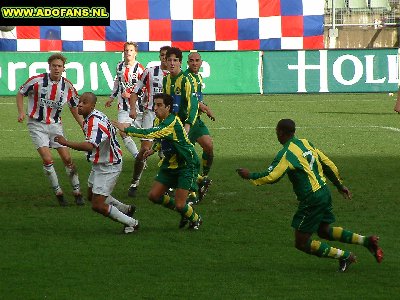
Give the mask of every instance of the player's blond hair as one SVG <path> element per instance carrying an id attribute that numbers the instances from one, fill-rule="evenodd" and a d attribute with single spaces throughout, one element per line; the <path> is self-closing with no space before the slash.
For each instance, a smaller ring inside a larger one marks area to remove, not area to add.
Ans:
<path id="1" fill-rule="evenodd" d="M 126 42 L 124 44 L 124 51 L 126 47 L 130 45 L 130 46 L 134 46 L 136 53 L 138 50 L 138 43 L 130 41 Z"/>

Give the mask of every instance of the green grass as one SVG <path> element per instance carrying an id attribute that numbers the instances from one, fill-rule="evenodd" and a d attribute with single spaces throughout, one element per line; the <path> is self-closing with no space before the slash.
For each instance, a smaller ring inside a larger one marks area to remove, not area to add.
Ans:
<path id="1" fill-rule="evenodd" d="M 177 227 L 180 216 L 147 201 L 147 194 L 157 169 L 155 156 L 150 159 L 136 201 L 141 228 L 137 234 L 123 236 L 121 225 L 92 212 L 89 205 L 82 207 L 71 206 L 64 208 L 58 206 L 42 170 L 40 159 L 32 144 L 25 124 L 18 124 L 14 97 L 0 97 L 0 229 L 1 233 L 0 286 L 0 299 L 315 299 L 394 299 L 399 297 L 399 224 L 400 116 L 393 112 L 395 98 L 382 94 L 320 94 L 316 95 L 240 95 L 206 96 L 206 100 L 215 112 L 217 122 L 206 121 L 214 138 L 215 158 L 211 176 L 214 181 L 209 194 L 196 208 L 203 215 L 204 223 L 198 232 L 180 231 Z M 336 273 L 337 261 L 307 255 L 295 249 L 290 224 L 297 202 L 287 177 L 275 185 L 256 187 L 240 179 L 233 170 L 239 167 L 247 167 L 254 171 L 265 170 L 280 147 L 275 135 L 275 125 L 280 118 L 293 118 L 297 124 L 297 136 L 307 138 L 320 148 L 337 164 L 346 184 L 355 195 L 352 201 L 345 200 L 332 188 L 337 225 L 365 235 L 379 234 L 386 258 L 380 266 L 365 249 L 354 245 L 332 244 L 355 252 L 359 261 L 345 274 Z M 113 195 L 124 202 L 130 202 L 127 193 L 133 162 L 126 154 L 123 170 Z M 83 152 L 73 151 L 72 155 L 79 169 L 81 182 L 85 188 L 90 165 L 85 161 Z M 68 137 L 73 140 L 82 140 L 82 135 L 66 108 L 63 119 Z M 65 192 L 70 190 L 62 163 L 54 152 L 55 166 Z M 105 98 L 101 97 L 97 108 L 116 118 L 116 109 L 103 109 Z"/>

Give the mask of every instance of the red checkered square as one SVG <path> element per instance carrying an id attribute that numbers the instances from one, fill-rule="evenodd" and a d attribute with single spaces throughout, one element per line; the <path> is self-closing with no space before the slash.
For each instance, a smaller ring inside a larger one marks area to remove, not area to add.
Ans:
<path id="1" fill-rule="evenodd" d="M 236 19 L 217 19 L 215 20 L 216 32 L 216 40 L 221 41 L 239 40 L 238 39 L 238 20 Z"/>
<path id="2" fill-rule="evenodd" d="M 41 39 L 40 42 L 40 51 L 62 51 L 62 41 L 60 40 L 49 40 Z"/>
<path id="3" fill-rule="evenodd" d="M 126 8 L 127 20 L 144 19 L 148 19 L 149 17 L 149 7 L 148 0 L 126 0 Z"/>
<path id="4" fill-rule="evenodd" d="M 238 50 L 259 50 L 260 48 L 260 41 L 258 40 L 239 40 L 238 43 Z"/>
<path id="5" fill-rule="evenodd" d="M 176 47 L 183 51 L 188 51 L 193 49 L 194 48 L 194 44 L 193 42 L 181 41 L 172 41 L 171 47 Z"/>
<path id="6" fill-rule="evenodd" d="M 282 37 L 302 37 L 303 35 L 303 16 L 281 16 L 281 21 Z"/>
<path id="7" fill-rule="evenodd" d="M 171 20 L 150 20 L 149 23 L 149 40 L 152 41 L 165 41 L 172 40 Z"/>
<path id="8" fill-rule="evenodd" d="M 305 37 L 303 39 L 303 49 L 324 49 L 324 38 L 321 34 L 321 36 L 317 36 Z"/>
<path id="9" fill-rule="evenodd" d="M 280 16 L 280 0 L 259 0 L 259 16 L 262 17 L 276 16 Z"/>
<path id="10" fill-rule="evenodd" d="M 17 26 L 16 29 L 16 33 L 17 39 L 40 39 L 40 27 L 38 26 Z"/>
<path id="11" fill-rule="evenodd" d="M 214 19 L 215 17 L 215 0 L 193 0 L 193 18 L 196 19 Z"/>
<path id="12" fill-rule="evenodd" d="M 98 40 L 102 41 L 105 40 L 105 26 L 83 26 L 83 39 L 86 40 Z"/>
<path id="13" fill-rule="evenodd" d="M 124 50 L 124 43 L 126 42 L 120 41 L 106 41 L 105 44 L 105 51 L 115 51 L 120 52 L 123 48 Z"/>

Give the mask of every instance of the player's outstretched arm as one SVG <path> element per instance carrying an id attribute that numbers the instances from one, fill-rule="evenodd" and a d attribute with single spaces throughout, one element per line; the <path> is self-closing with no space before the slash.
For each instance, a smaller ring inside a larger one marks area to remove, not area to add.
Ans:
<path id="1" fill-rule="evenodd" d="M 25 120 L 25 115 L 23 105 L 23 99 L 24 95 L 19 92 L 18 92 L 16 96 L 16 100 L 18 112 L 18 122 L 23 122 L 24 118 Z"/>
<path id="2" fill-rule="evenodd" d="M 243 168 L 240 168 L 236 169 L 236 171 L 241 178 L 245 179 L 249 179 L 249 175 L 250 173 L 248 169 Z"/>

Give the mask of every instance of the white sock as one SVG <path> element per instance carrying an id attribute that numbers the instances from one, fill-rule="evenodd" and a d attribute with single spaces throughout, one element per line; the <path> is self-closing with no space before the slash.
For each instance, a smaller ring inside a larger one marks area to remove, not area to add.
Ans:
<path id="1" fill-rule="evenodd" d="M 57 175 L 53 165 L 53 163 L 52 163 L 48 165 L 43 165 L 44 172 L 47 177 L 48 177 L 51 185 L 56 195 L 58 194 L 62 194 L 63 192 L 59 184 Z"/>
<path id="2" fill-rule="evenodd" d="M 109 205 L 109 213 L 108 217 L 116 221 L 128 226 L 134 226 L 138 225 L 138 221 L 126 215 L 120 211 L 115 207 L 111 205 Z"/>
<path id="3" fill-rule="evenodd" d="M 123 141 L 125 145 L 128 150 L 132 155 L 135 159 L 139 152 L 135 143 L 130 136 L 126 136 L 128 137 L 123 138 Z"/>
<path id="4" fill-rule="evenodd" d="M 114 198 L 110 195 L 106 198 L 105 203 L 111 205 L 115 207 L 120 211 L 125 214 L 127 214 L 129 210 L 129 205 L 127 205 L 121 202 Z"/>
<path id="5" fill-rule="evenodd" d="M 73 188 L 73 192 L 75 195 L 81 193 L 80 190 L 80 186 L 78 174 L 76 168 L 72 165 L 70 166 L 65 166 L 65 169 L 68 176 L 70 180 L 72 188 Z"/>

